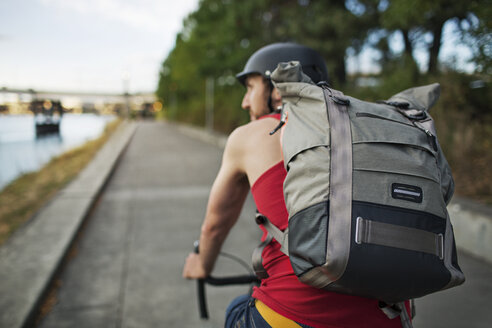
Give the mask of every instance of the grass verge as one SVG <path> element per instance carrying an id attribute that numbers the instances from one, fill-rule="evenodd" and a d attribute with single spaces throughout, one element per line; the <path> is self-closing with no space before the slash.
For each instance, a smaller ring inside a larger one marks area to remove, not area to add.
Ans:
<path id="1" fill-rule="evenodd" d="M 109 123 L 101 136 L 67 152 L 54 158 L 39 171 L 25 174 L 16 179 L 4 188 L 0 193 L 0 246 L 11 236 L 14 231 L 26 222 L 49 200 L 56 194 L 56 192 L 65 186 L 87 165 L 97 152 L 105 143 L 122 121 L 118 119 Z"/>

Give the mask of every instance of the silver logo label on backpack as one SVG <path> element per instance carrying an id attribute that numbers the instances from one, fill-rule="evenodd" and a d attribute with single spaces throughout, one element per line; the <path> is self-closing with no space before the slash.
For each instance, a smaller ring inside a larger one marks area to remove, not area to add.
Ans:
<path id="1" fill-rule="evenodd" d="M 404 200 L 418 203 L 422 203 L 423 197 L 423 192 L 421 188 L 417 186 L 408 185 L 404 184 L 394 183 L 392 185 L 392 196 L 395 200 L 396 199 Z"/>

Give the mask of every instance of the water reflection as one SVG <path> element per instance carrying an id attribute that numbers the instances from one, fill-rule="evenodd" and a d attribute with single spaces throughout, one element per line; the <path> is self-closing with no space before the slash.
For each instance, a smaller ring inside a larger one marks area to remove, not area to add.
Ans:
<path id="1" fill-rule="evenodd" d="M 36 137 L 34 115 L 0 116 L 0 189 L 21 174 L 37 170 L 45 164 L 53 157 L 82 144 L 87 141 L 98 137 L 103 131 L 106 124 L 115 118 L 114 116 L 103 116 L 91 114 L 65 114 L 62 120 L 59 134 L 49 134 Z"/>

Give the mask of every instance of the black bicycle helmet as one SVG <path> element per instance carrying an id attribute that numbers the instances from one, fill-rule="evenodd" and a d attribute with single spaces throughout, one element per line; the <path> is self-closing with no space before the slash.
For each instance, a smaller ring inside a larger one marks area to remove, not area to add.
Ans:
<path id="1" fill-rule="evenodd" d="M 279 62 L 287 62 L 295 60 L 301 63 L 303 72 L 311 78 L 316 83 L 323 81 L 328 81 L 328 74 L 326 65 L 322 57 L 314 49 L 294 43 L 274 43 L 261 48 L 254 53 L 248 60 L 242 72 L 236 75 L 236 78 L 244 85 L 247 76 L 251 74 L 260 74 L 269 80 L 270 74 L 275 70 Z"/>

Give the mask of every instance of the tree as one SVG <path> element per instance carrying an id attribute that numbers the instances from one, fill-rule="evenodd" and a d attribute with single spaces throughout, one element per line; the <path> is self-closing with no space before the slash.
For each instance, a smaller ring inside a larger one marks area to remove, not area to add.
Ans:
<path id="1" fill-rule="evenodd" d="M 260 47 L 274 42 L 293 41 L 307 45 L 319 51 L 327 63 L 329 74 L 332 78 L 333 86 L 340 89 L 346 87 L 347 75 L 346 68 L 347 56 L 359 53 L 365 47 L 370 46 L 381 51 L 380 65 L 383 69 L 384 79 L 395 88 L 413 85 L 421 78 L 419 69 L 414 56 L 416 50 L 424 49 L 429 52 L 427 68 L 430 73 L 437 73 L 443 26 L 453 20 L 468 39 L 474 52 L 474 60 L 484 73 L 490 68 L 491 48 L 491 10 L 490 1 L 429 0 L 326 0 L 322 1 L 306 0 L 201 0 L 198 9 L 184 20 L 182 30 L 176 38 L 175 47 L 162 63 L 157 94 L 167 108 L 179 108 L 170 116 L 198 124 L 204 120 L 205 79 L 213 77 L 215 81 L 216 118 L 223 119 L 223 130 L 229 130 L 227 121 L 232 122 L 230 126 L 248 119 L 242 112 L 229 110 L 238 106 L 243 89 L 234 82 L 234 75 L 242 69 L 249 56 Z M 389 40 L 397 34 L 401 35 L 404 47 L 401 53 L 395 51 Z"/>
<path id="2" fill-rule="evenodd" d="M 489 0 L 485 1 L 472 1 L 471 6 L 471 11 L 475 14 L 460 26 L 463 32 L 463 40 L 469 46 L 472 51 L 473 55 L 472 61 L 476 64 L 478 73 L 492 74 L 492 1 Z"/>
<path id="3" fill-rule="evenodd" d="M 459 25 L 464 21 L 469 21 L 474 19 L 478 8 L 477 1 L 437 0 L 430 1 L 424 0 L 416 0 L 412 1 L 404 0 L 383 0 L 379 8 L 383 8 L 381 16 L 381 27 L 391 32 L 399 31 L 403 36 L 405 47 L 403 52 L 409 56 L 413 56 L 415 48 L 427 49 L 428 53 L 427 72 L 434 74 L 438 72 L 438 61 L 439 53 L 441 48 L 443 28 L 446 23 L 450 21 L 454 21 Z"/>
<path id="4" fill-rule="evenodd" d="M 242 91 L 239 87 L 229 85 L 235 73 L 241 71 L 247 59 L 254 51 L 262 46 L 275 42 L 292 41 L 308 45 L 318 50 L 325 59 L 331 75 L 339 85 L 345 83 L 346 77 L 345 60 L 347 47 L 355 43 L 357 38 L 363 39 L 365 34 L 356 23 L 357 17 L 345 7 L 345 0 L 312 1 L 306 0 L 202 0 L 197 10 L 184 20 L 182 32 L 177 36 L 175 47 L 163 63 L 157 93 L 166 107 L 174 107 L 177 98 L 179 102 L 179 112 L 171 116 L 199 124 L 202 117 L 205 79 L 211 77 L 217 80 L 216 97 L 216 111 L 224 113 L 216 117 L 228 116 L 234 123 L 243 120 L 239 110 L 233 114 L 228 109 L 239 104 Z"/>

